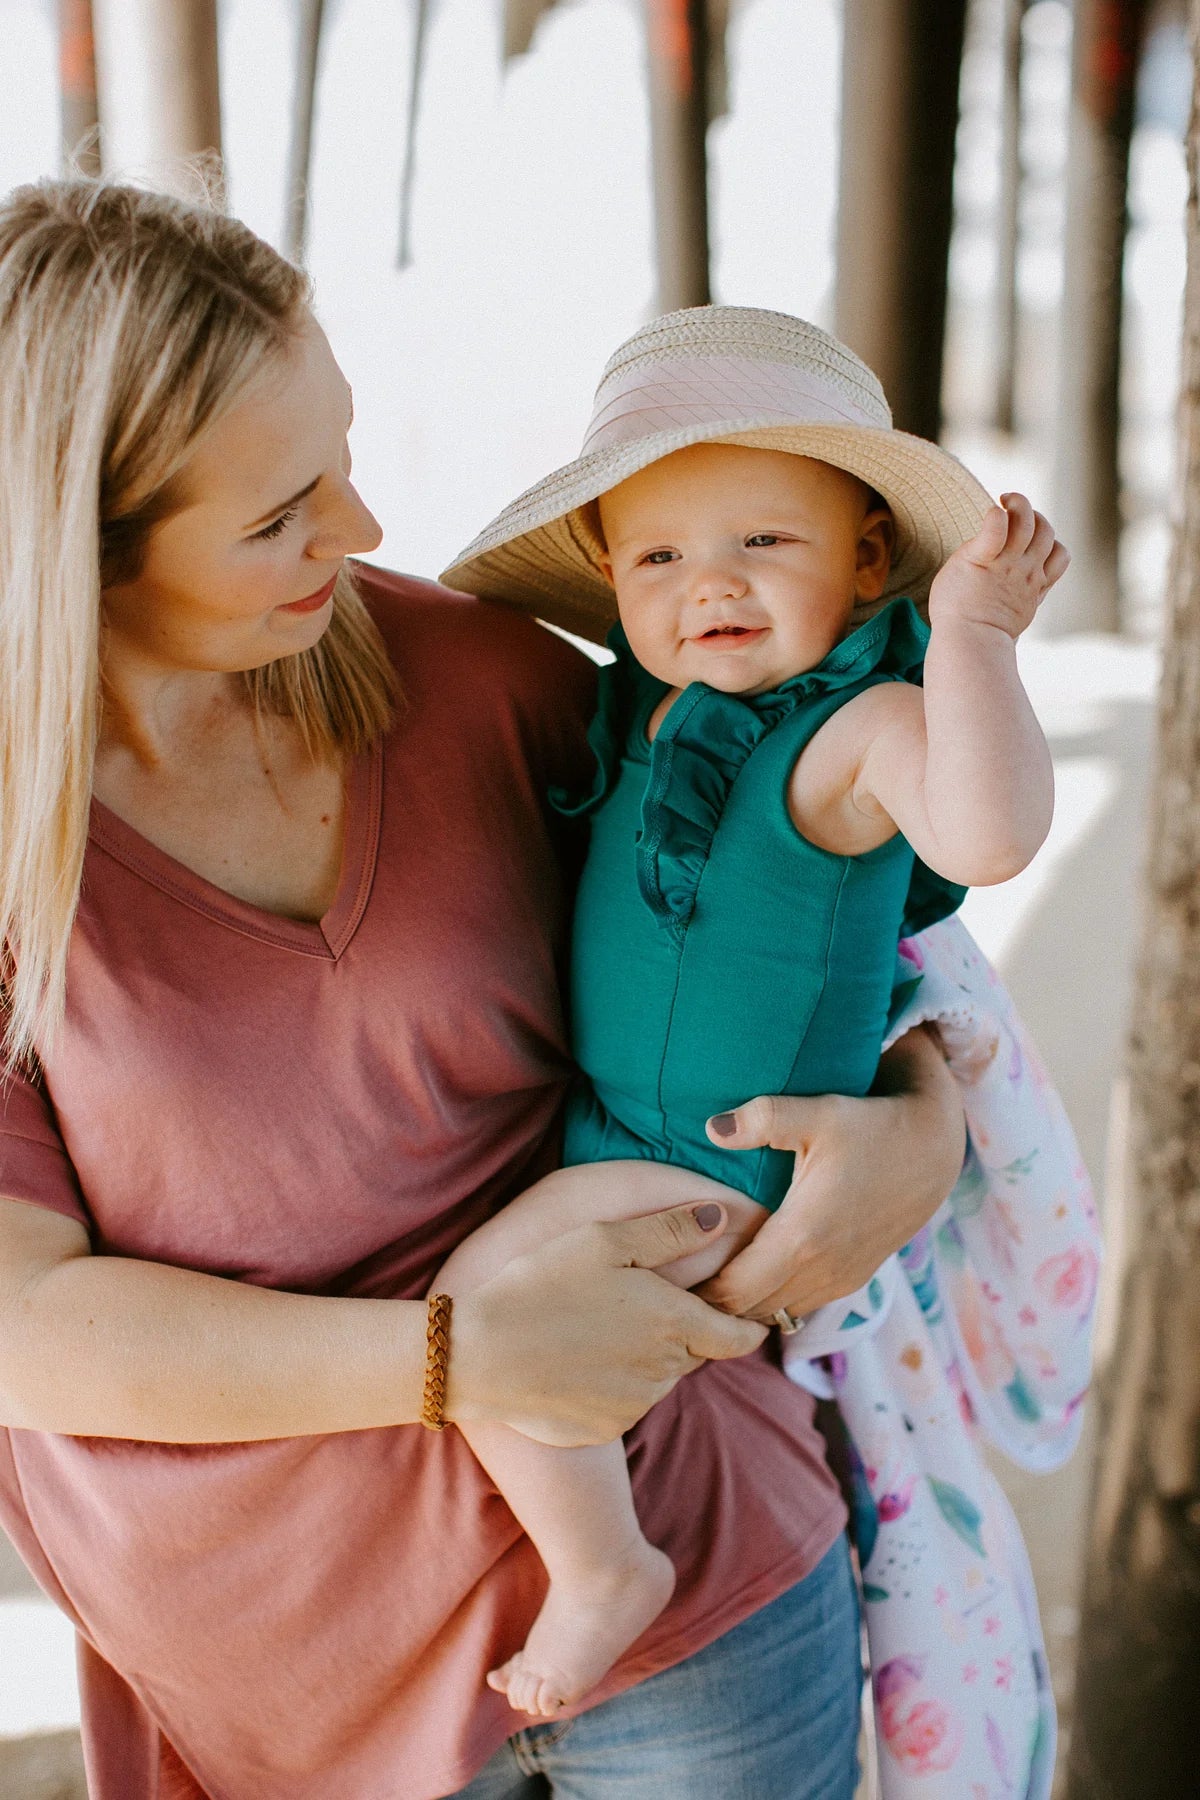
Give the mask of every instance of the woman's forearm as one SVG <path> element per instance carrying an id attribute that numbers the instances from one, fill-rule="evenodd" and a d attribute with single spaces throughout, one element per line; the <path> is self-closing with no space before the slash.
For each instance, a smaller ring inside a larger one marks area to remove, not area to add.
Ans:
<path id="1" fill-rule="evenodd" d="M 427 1308 L 424 1302 L 297 1295 L 135 1259 L 92 1255 L 83 1226 L 35 1206 L 0 1198 L 0 1424 L 62 1434 L 187 1443 L 238 1442 L 409 1424 L 420 1417 L 425 1385 Z M 519 1257 L 453 1306 L 445 1412 L 448 1422 L 499 1421 L 558 1445 L 598 1443 L 620 1436 L 702 1359 L 745 1355 L 762 1341 L 760 1328 L 724 1316 L 651 1272 L 716 1240 L 727 1222 L 721 1208 L 688 1203 L 645 1217 L 572 1231 Z"/>
<path id="2" fill-rule="evenodd" d="M 84 1255 L 58 1263 L 26 1282 L 0 1324 L 0 1413 L 5 1424 L 57 1433 L 189 1443 L 253 1440 L 370 1428 L 418 1419 L 425 1373 L 425 1303 L 296 1295 L 141 1261 Z"/>

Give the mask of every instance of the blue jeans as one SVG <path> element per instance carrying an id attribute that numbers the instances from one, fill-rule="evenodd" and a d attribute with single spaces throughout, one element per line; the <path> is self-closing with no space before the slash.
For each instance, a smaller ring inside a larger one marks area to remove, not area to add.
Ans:
<path id="1" fill-rule="evenodd" d="M 556 1800 L 854 1800 L 861 1677 L 858 1602 L 844 1535 L 805 1580 L 697 1653 L 574 1719 L 518 1731 L 458 1795 L 456 1800 L 530 1800 L 549 1794 Z"/>

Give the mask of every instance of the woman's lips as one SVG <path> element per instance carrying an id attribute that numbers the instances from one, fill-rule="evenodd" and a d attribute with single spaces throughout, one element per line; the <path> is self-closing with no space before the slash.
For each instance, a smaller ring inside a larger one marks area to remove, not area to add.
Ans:
<path id="1" fill-rule="evenodd" d="M 300 600 L 280 606 L 277 610 L 295 614 L 306 614 L 318 610 L 326 604 L 331 597 L 337 578 L 336 573 L 324 586 L 313 594 Z"/>

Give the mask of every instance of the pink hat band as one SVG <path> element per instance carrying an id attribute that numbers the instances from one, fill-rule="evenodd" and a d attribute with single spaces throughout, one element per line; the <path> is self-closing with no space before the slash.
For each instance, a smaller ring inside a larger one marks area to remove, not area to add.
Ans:
<path id="1" fill-rule="evenodd" d="M 860 404 L 840 385 L 812 370 L 750 357 L 701 355 L 630 364 L 618 369 L 601 384 L 594 413 L 582 446 L 582 455 L 665 432 L 727 422 L 734 431 L 738 420 L 779 425 L 845 425 L 890 430 L 892 418 L 885 402 L 876 407 Z"/>

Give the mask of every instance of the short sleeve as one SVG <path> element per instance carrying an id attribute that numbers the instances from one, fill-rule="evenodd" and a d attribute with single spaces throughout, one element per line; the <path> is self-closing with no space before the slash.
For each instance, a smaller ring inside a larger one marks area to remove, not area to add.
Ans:
<path id="1" fill-rule="evenodd" d="M 0 1084 L 0 1195 L 47 1208 L 88 1226 L 89 1222 L 78 1179 L 54 1119 L 53 1111 L 40 1078 L 13 1074 Z"/>

